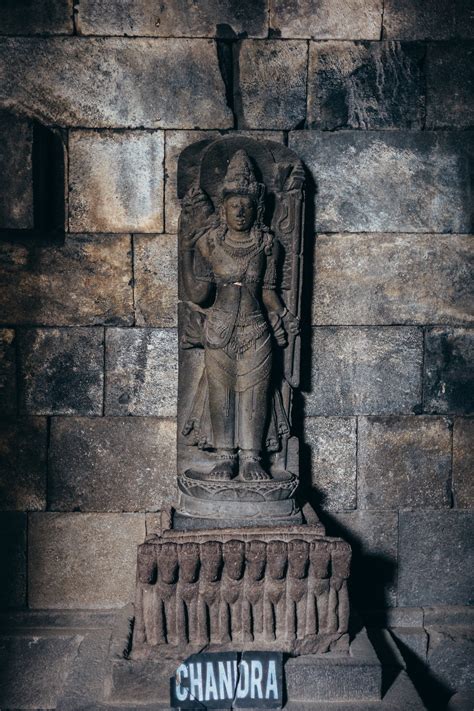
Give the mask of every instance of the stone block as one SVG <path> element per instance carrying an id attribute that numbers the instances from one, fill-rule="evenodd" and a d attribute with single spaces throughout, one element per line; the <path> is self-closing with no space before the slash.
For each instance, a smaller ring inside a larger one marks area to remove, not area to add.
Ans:
<path id="1" fill-rule="evenodd" d="M 472 0 L 455 0 L 455 32 L 456 38 L 460 37 L 463 38 L 474 38 L 474 17 Z"/>
<path id="2" fill-rule="evenodd" d="M 400 511 L 398 588 L 399 592 L 398 603 L 402 605 L 461 605 L 470 604 L 472 597 L 474 563 L 472 545 L 474 530 L 474 512 L 452 510 L 448 511 Z"/>
<path id="3" fill-rule="evenodd" d="M 15 331 L 12 329 L 0 329 L 0 406 L 3 416 L 14 415 L 17 411 L 17 379 L 16 356 L 16 348 Z"/>
<path id="4" fill-rule="evenodd" d="M 474 419 L 466 418 L 455 418 L 454 422 L 453 437 L 453 464 L 452 483 L 455 506 L 458 508 L 474 508 L 474 479 L 473 475 L 474 467 L 473 445 L 474 439 Z"/>
<path id="5" fill-rule="evenodd" d="M 2 683 L 0 689 L 0 699 L 1 709 L 54 709 L 73 664 L 77 657 L 83 635 L 65 632 L 52 634 L 47 630 L 36 634 L 28 633 L 0 636 L 0 664 L 2 668 Z"/>
<path id="6" fill-rule="evenodd" d="M 275 0 L 270 0 L 270 26 L 274 34 L 286 38 L 343 39 L 380 39 L 382 24 L 382 0 L 321 0 L 317 5 L 311 0 L 286 0 L 282 2 Z"/>
<path id="7" fill-rule="evenodd" d="M 21 107 L 28 113 L 39 117 L 48 124 L 86 128 L 229 128 L 233 126 L 232 112 L 226 104 L 224 83 L 220 73 L 215 42 L 206 39 L 94 38 L 72 38 L 4 38 L 0 40 L 0 99 Z"/>
<path id="8" fill-rule="evenodd" d="M 440 508 L 450 507 L 451 452 L 452 445 L 451 422 L 443 417 L 404 416 L 400 417 L 376 417 L 359 419 L 358 438 L 358 475 L 357 504 L 360 509 Z"/>
<path id="9" fill-rule="evenodd" d="M 447 39 L 454 35 L 455 1 L 447 2 L 443 0 L 385 0 L 383 22 L 383 35 L 388 39 L 406 40 Z"/>
<path id="10" fill-rule="evenodd" d="M 406 650 L 415 655 L 417 659 L 426 664 L 426 660 L 428 641 L 428 636 L 426 632 L 422 627 L 418 629 L 414 628 L 395 627 L 390 630 L 402 652 Z"/>
<path id="11" fill-rule="evenodd" d="M 306 415 L 342 416 L 360 414 L 409 414 L 421 408 L 422 329 L 406 327 L 388 327 L 380 330 L 367 327 L 319 327 L 313 329 L 311 368 L 311 390 L 306 396 Z"/>
<path id="12" fill-rule="evenodd" d="M 322 508 L 326 510 L 348 510 L 356 508 L 356 418 L 320 417 L 307 417 L 304 424 L 304 437 L 311 453 L 311 483 L 321 501 Z"/>
<path id="13" fill-rule="evenodd" d="M 14 420 L 0 419 L 0 468 L 2 475 L 0 482 L 0 498 L 2 510 L 41 510 L 46 508 L 46 488 L 47 428 L 46 418 L 33 417 Z"/>
<path id="14" fill-rule="evenodd" d="M 132 266 L 131 241 L 129 236 L 112 236 L 68 235 L 63 245 L 38 246 L 33 244 L 7 243 L 0 244 L 0 267 L 2 275 L 2 288 L 0 292 L 0 321 L 51 326 L 95 325 L 102 324 L 131 325 L 133 321 Z"/>
<path id="15" fill-rule="evenodd" d="M 317 235 L 315 252 L 315 269 L 316 275 L 313 297 L 313 323 L 317 325 L 368 324 L 424 324 L 428 323 L 467 324 L 472 322 L 472 290 L 468 264 L 472 257 L 473 239 L 468 235 L 384 234 L 343 234 Z"/>
<path id="16" fill-rule="evenodd" d="M 396 575 L 398 540 L 398 513 L 393 511 L 355 511 L 345 513 L 331 514 L 332 521 L 327 523 L 328 534 L 341 536 L 351 544 L 353 554 L 350 583 L 352 587 L 352 600 L 361 610 L 379 609 L 397 605 Z"/>
<path id="17" fill-rule="evenodd" d="M 474 632 L 472 627 L 444 626 L 428 627 L 427 631 L 429 636 L 428 663 L 431 671 L 438 680 L 442 682 L 452 691 L 474 691 Z"/>
<path id="18" fill-rule="evenodd" d="M 474 43 L 458 42 L 451 44 L 434 44 L 428 47 L 427 62 L 427 97 L 426 124 L 427 128 L 457 128 L 462 129 L 474 126 Z"/>
<path id="19" fill-rule="evenodd" d="M 0 588 L 0 604 L 1 608 L 10 607 L 22 607 L 26 605 L 27 566 L 27 514 L 22 512 L 1 512 L 0 517 L 0 563 L 3 574 L 3 582 Z"/>
<path id="20" fill-rule="evenodd" d="M 69 139 L 69 174 L 70 190 L 69 205 L 70 213 L 69 224 L 72 232 L 124 232 L 128 231 L 161 232 L 163 228 L 164 154 L 164 132 L 113 132 L 73 131 Z"/>
<path id="21" fill-rule="evenodd" d="M 31 229 L 33 225 L 33 184 L 32 165 L 33 127 L 31 121 L 19 117 L 8 111 L 0 111 L 0 229 Z M 0 27 L 3 27 L 2 18 L 5 6 L 0 5 Z"/>
<path id="22" fill-rule="evenodd" d="M 472 148 L 473 132 L 454 134 L 439 132 L 375 131 L 365 132 L 357 131 L 331 132 L 297 131 L 290 134 L 290 146 L 303 160 L 312 174 L 317 189 L 316 204 L 316 232 L 470 232 L 472 207 L 469 192 L 468 163 Z"/>
<path id="23" fill-rule="evenodd" d="M 306 119 L 307 50 L 307 42 L 267 40 L 258 42 L 243 41 L 238 48 L 238 77 L 236 84 L 234 100 L 240 128 L 268 128 L 284 130 L 295 128 Z"/>
<path id="24" fill-rule="evenodd" d="M 425 338 L 424 383 L 424 411 L 433 412 L 445 414 L 468 414 L 474 412 L 474 329 L 436 327 L 427 330 Z"/>
<path id="25" fill-rule="evenodd" d="M 455 605 L 442 605 L 444 606 L 428 607 L 424 607 L 424 625 L 427 627 L 436 627 L 445 625 L 450 626 L 474 627 L 474 607 L 465 605 L 453 606 Z"/>
<path id="26" fill-rule="evenodd" d="M 135 586 L 136 546 L 143 541 L 145 533 L 144 514 L 118 513 L 32 513 L 29 520 L 28 555 L 28 597 L 30 608 L 69 608 L 98 609 L 120 607 L 132 600 Z"/>
<path id="27" fill-rule="evenodd" d="M 0 35 L 40 35 L 73 34 L 73 0 L 40 0 L 32 4 L 29 0 L 16 0 L 12 2 L 7 1 L 0 4 Z"/>
<path id="28" fill-rule="evenodd" d="M 134 282 L 136 325 L 162 327 L 177 326 L 177 308 L 178 294 L 177 283 L 178 277 L 177 272 L 178 268 L 177 239 L 176 235 L 135 235 L 133 239 L 134 257 Z"/>
<path id="29" fill-rule="evenodd" d="M 176 233 L 178 228 L 178 222 L 180 211 L 180 205 L 177 194 L 177 177 L 178 159 L 182 151 L 191 144 L 208 139 L 217 139 L 221 134 L 217 131 L 185 131 L 167 130 L 165 136 L 165 219 L 166 233 Z M 239 135 L 253 137 L 258 139 L 284 142 L 284 133 L 279 131 L 250 131 L 243 130 L 239 131 L 229 131 L 226 135 Z"/>
<path id="30" fill-rule="evenodd" d="M 422 45 L 394 42 L 322 42 L 310 44 L 308 91 L 308 125 L 312 128 L 327 130 L 342 129 L 359 129 L 422 128 L 425 107 L 424 94 L 425 82 L 423 68 L 425 49 Z"/>
<path id="31" fill-rule="evenodd" d="M 176 416 L 178 364 L 178 338 L 176 329 L 108 329 L 106 336 L 106 368 L 105 415 L 154 415 L 164 417 Z"/>
<path id="32" fill-rule="evenodd" d="M 102 415 L 103 389 L 104 337 L 102 328 L 70 328 L 68 329 L 26 329 L 19 337 L 20 359 L 20 408 L 23 413 L 35 415 L 81 414 L 86 415 Z"/>
<path id="33" fill-rule="evenodd" d="M 236 36 L 267 37 L 267 0 L 247 0 L 236 3 L 232 0 L 213 0 L 190 4 L 176 0 L 158 5 L 152 0 L 123 0 L 115 4 L 112 11 L 108 0 L 81 0 L 78 16 L 78 28 L 81 35 L 111 35 L 177 37 L 211 37 L 232 38 Z"/>
<path id="34" fill-rule="evenodd" d="M 59 511 L 107 511 L 152 511 L 176 502 L 176 423 L 172 420 L 149 418 L 53 418 L 51 425 L 48 488 L 49 509 Z"/>

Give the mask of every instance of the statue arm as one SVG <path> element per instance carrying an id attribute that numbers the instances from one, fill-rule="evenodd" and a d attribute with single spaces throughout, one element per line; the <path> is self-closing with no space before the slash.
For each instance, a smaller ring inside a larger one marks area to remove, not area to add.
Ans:
<path id="1" fill-rule="evenodd" d="M 210 205 L 203 193 L 193 188 L 185 197 L 179 221 L 178 230 L 179 249 L 181 256 L 183 286 L 189 299 L 196 304 L 203 304 L 209 297 L 213 287 L 212 283 L 196 278 L 195 269 L 195 254 L 197 249 L 207 259 L 208 251 L 206 235 L 208 230 L 204 226 L 211 212 Z"/>

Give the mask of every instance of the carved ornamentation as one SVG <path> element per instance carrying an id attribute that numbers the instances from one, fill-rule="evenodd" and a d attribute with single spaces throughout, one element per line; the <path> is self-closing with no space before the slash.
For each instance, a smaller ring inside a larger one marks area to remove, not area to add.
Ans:
<path id="1" fill-rule="evenodd" d="M 319 528 L 301 526 L 276 529 L 254 528 L 240 532 L 229 529 L 202 531 L 198 533 L 167 531 L 153 537 L 139 547 L 136 610 L 133 652 L 134 657 L 180 654 L 184 655 L 206 648 L 210 651 L 219 649 L 234 650 L 252 649 L 279 650 L 293 654 L 323 652 L 333 648 L 346 649 L 348 642 L 348 617 L 347 590 L 351 553 L 349 545 L 340 539 L 321 536 Z"/>

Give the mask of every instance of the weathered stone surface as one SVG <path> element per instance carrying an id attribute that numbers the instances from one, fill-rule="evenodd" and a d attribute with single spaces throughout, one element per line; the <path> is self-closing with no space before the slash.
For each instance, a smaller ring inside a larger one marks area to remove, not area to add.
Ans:
<path id="1" fill-rule="evenodd" d="M 0 607 L 23 607 L 26 603 L 26 578 L 27 554 L 26 550 L 27 530 L 27 514 L 18 512 L 2 512 L 0 516 L 0 560 L 3 582 L 0 588 Z"/>
<path id="2" fill-rule="evenodd" d="M 427 59 L 427 98 L 426 127 L 431 128 L 468 128 L 474 126 L 474 43 L 457 42 L 449 45 L 437 44 L 429 45 Z"/>
<path id="3" fill-rule="evenodd" d="M 143 541 L 145 533 L 144 514 L 36 513 L 30 515 L 28 545 L 28 597 L 30 608 L 109 608 L 122 606 L 133 598 L 136 560 L 136 546 Z"/>
<path id="4" fill-rule="evenodd" d="M 77 656 L 79 648 L 83 639 L 83 635 L 65 632 L 52 634 L 50 630 L 34 633 L 25 632 L 21 635 L 15 634 L 0 637 L 0 664 L 2 668 L 2 682 L 0 688 L 0 700 L 1 708 L 10 709 L 54 709 L 69 673 Z"/>
<path id="5" fill-rule="evenodd" d="M 11 2 L 7 1 L 0 4 L 0 35 L 40 35 L 73 34 L 73 0 L 42 0 L 32 3 L 28 0 L 15 0 Z"/>
<path id="6" fill-rule="evenodd" d="M 446 39 L 454 35 L 454 27 L 455 1 L 447 2 L 445 0 L 385 0 L 384 6 L 383 27 L 384 37 L 391 39 L 413 40 L 436 39 Z"/>
<path id="7" fill-rule="evenodd" d="M 471 199 L 469 193 L 468 163 L 472 145 L 473 132 L 453 134 L 431 132 L 371 131 L 324 132 L 298 131 L 290 133 L 290 147 L 298 153 L 312 173 L 317 188 L 316 209 L 316 231 L 321 232 L 351 231 L 356 232 L 470 232 L 471 220 Z"/>
<path id="8" fill-rule="evenodd" d="M 452 691 L 474 691 L 474 632 L 472 627 L 444 626 L 436 627 L 427 627 L 429 638 L 428 661 L 431 672 Z"/>
<path id="9" fill-rule="evenodd" d="M 400 523 L 399 542 L 398 601 L 400 605 L 466 605 L 472 601 L 473 576 L 474 566 L 472 543 L 474 531 L 474 512 L 450 510 L 441 512 L 433 511 L 401 511 L 399 518 Z"/>
<path id="10" fill-rule="evenodd" d="M 420 410 L 421 399 L 422 333 L 420 329 L 407 327 L 376 329 L 360 327 L 318 327 L 313 330 L 311 369 L 311 392 L 306 395 L 306 414 L 310 415 L 407 414 Z"/>
<path id="11" fill-rule="evenodd" d="M 78 26 L 80 34 L 89 35 L 111 35 L 175 37 L 219 37 L 230 38 L 240 35 L 252 37 L 265 37 L 267 33 L 267 0 L 248 0 L 236 3 L 232 0 L 213 0 L 199 3 L 176 0 L 158 5 L 151 0 L 124 0 L 114 5 L 112 11 L 108 0 L 81 0 L 78 17 Z"/>
<path id="12" fill-rule="evenodd" d="M 86 41 L 82 38 L 18 39 L 5 38 L 0 41 L 0 99 L 23 107 L 27 112 L 40 117 L 47 123 L 88 128 L 142 127 L 151 128 L 167 127 L 186 128 L 227 128 L 233 125 L 232 111 L 226 106 L 224 83 L 220 75 L 215 42 L 202 39 L 168 39 L 92 38 Z"/>
<path id="13" fill-rule="evenodd" d="M 358 509 L 435 508 L 450 507 L 451 449 L 451 422 L 445 418 L 439 417 L 386 417 L 360 418 L 358 432 Z"/>
<path id="14" fill-rule="evenodd" d="M 455 33 L 456 37 L 469 38 L 474 38 L 474 21 L 472 0 L 455 0 Z"/>
<path id="15" fill-rule="evenodd" d="M 15 420 L 6 420 L 0 419 L 0 469 L 2 473 L 0 480 L 0 498 L 2 510 L 43 510 L 46 506 L 46 461 L 47 429 L 46 418 L 32 417 Z"/>
<path id="16" fill-rule="evenodd" d="M 441 605 L 443 606 L 429 607 L 423 607 L 424 617 L 424 623 L 426 627 L 441 626 L 445 625 L 452 626 L 474 626 L 474 607 L 463 605 Z"/>
<path id="17" fill-rule="evenodd" d="M 0 267 L 2 278 L 2 288 L 0 292 L 0 322 L 54 326 L 110 324 L 130 325 L 133 321 L 132 268 L 131 241 L 129 236 L 105 236 L 75 235 L 67 237 L 63 245 L 36 246 L 31 244 L 6 243 L 0 244 Z"/>
<path id="18" fill-rule="evenodd" d="M 234 98 L 240 128 L 255 128 L 294 129 L 306 118 L 307 42 L 289 41 L 285 42 L 269 40 L 260 42 L 242 41 L 238 49 L 238 77 Z"/>
<path id="19" fill-rule="evenodd" d="M 310 0 L 270 0 L 270 26 L 275 33 L 282 37 L 326 39 L 380 39 L 382 12 L 382 0 L 323 0 L 316 5 Z"/>
<path id="20" fill-rule="evenodd" d="M 473 445 L 474 439 L 474 419 L 466 418 L 455 418 L 454 422 L 453 437 L 453 492 L 455 505 L 459 508 L 474 508 L 474 479 L 473 475 L 474 467 Z"/>
<path id="21" fill-rule="evenodd" d="M 472 322 L 472 279 L 469 268 L 474 246 L 472 237 L 464 235 L 383 234 L 343 234 L 319 235 L 316 240 L 315 263 L 316 275 L 313 294 L 313 323 L 317 325 L 362 324 L 420 324 L 433 323 L 460 324 Z"/>
<path id="22" fill-rule="evenodd" d="M 332 514 L 334 520 L 328 528 L 328 533 L 341 536 L 350 543 L 353 553 L 351 575 L 352 593 L 360 609 L 379 609 L 396 604 L 396 580 L 398 529 L 398 512 L 355 511 L 346 513 Z"/>
<path id="23" fill-rule="evenodd" d="M 70 328 L 68 329 L 33 329 L 24 331 L 19 337 L 20 359 L 20 407 L 22 412 L 35 415 L 53 415 L 64 414 L 101 415 L 103 399 L 103 367 L 104 337 L 102 328 Z"/>
<path id="24" fill-rule="evenodd" d="M 163 132 L 114 132 L 73 131 L 69 138 L 70 190 L 70 229 L 74 232 L 124 232 L 128 231 L 159 232 L 163 230 L 164 152 L 164 141 Z"/>
<path id="25" fill-rule="evenodd" d="M 3 415 L 12 415 L 16 413 L 17 409 L 17 380 L 16 357 L 16 348 L 15 331 L 12 329 L 0 329 L 0 409 Z"/>
<path id="26" fill-rule="evenodd" d="M 424 109 L 424 84 L 423 65 L 425 50 L 421 45 L 395 42 L 324 42 L 310 44 L 308 95 L 308 125 L 313 128 L 328 130 L 351 128 L 356 129 L 421 128 Z"/>
<path id="27" fill-rule="evenodd" d="M 49 508 L 53 510 L 66 511 L 152 511 L 176 502 L 176 426 L 174 421 L 154 418 L 73 418 L 54 418 L 51 424 L 48 493 Z"/>
<path id="28" fill-rule="evenodd" d="M 327 510 L 348 510 L 356 508 L 356 418 L 318 417 L 310 417 L 305 419 L 304 427 L 305 441 L 311 452 L 311 478 L 312 486 L 316 489 L 318 497 L 321 496 L 321 507 Z"/>
<path id="29" fill-rule="evenodd" d="M 178 360 L 178 341 L 176 329 L 136 329 L 131 330 L 123 329 L 108 329 L 106 337 L 106 374 L 105 415 L 154 415 L 165 417 L 176 415 Z"/>
<path id="30" fill-rule="evenodd" d="M 193 143 L 207 139 L 214 139 L 220 136 L 219 131 L 185 131 L 167 130 L 165 136 L 165 182 L 165 224 L 167 233 L 177 233 L 180 205 L 177 195 L 177 171 L 179 155 L 185 148 Z M 244 135 L 258 139 L 284 142 L 284 133 L 279 131 L 242 131 L 229 131 L 227 135 Z"/>
<path id="31" fill-rule="evenodd" d="M 29 229 L 33 227 L 33 194 L 32 161 L 33 130 L 32 123 L 7 111 L 0 111 L 0 228 L 19 229 Z M 2 25 L 3 8 L 0 4 L 0 28 Z"/>
<path id="32" fill-rule="evenodd" d="M 418 629 L 414 628 L 392 627 L 390 631 L 396 640 L 398 645 L 403 652 L 406 649 L 410 650 L 421 662 L 426 662 L 427 649 L 428 643 L 428 636 L 426 632 L 422 627 Z"/>
<path id="33" fill-rule="evenodd" d="M 474 329 L 452 328 L 444 328 L 440 327 L 428 329 L 425 339 L 424 384 L 424 411 L 429 412 L 463 414 L 468 414 L 474 412 Z"/>
<path id="34" fill-rule="evenodd" d="M 133 239 L 134 253 L 134 281 L 136 326 L 168 327 L 177 325 L 177 259 L 177 235 L 135 235 Z"/>

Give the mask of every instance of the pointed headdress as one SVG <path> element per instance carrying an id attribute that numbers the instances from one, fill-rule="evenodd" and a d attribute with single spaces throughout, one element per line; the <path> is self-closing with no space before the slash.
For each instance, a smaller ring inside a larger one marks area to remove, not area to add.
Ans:
<path id="1" fill-rule="evenodd" d="M 246 195 L 252 197 L 258 202 L 264 190 L 264 185 L 259 183 L 257 180 L 249 157 L 245 150 L 239 149 L 232 157 L 229 163 L 223 185 L 223 196 L 224 198 L 231 194 Z"/>

